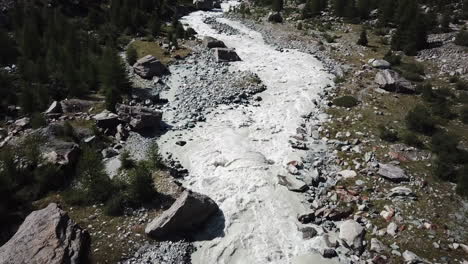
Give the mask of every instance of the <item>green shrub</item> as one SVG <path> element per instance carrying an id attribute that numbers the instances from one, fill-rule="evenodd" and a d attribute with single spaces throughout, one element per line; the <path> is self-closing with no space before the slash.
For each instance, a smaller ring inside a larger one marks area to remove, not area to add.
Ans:
<path id="1" fill-rule="evenodd" d="M 459 103 L 466 104 L 468 104 L 468 93 L 464 92 L 460 93 L 457 99 Z"/>
<path id="2" fill-rule="evenodd" d="M 86 196 L 89 202 L 105 202 L 110 196 L 114 190 L 113 184 L 111 180 L 106 173 L 102 162 L 101 155 L 95 149 L 88 147 L 84 147 L 82 154 L 78 163 L 77 172 L 77 178 L 79 182 L 80 189 Z"/>
<path id="3" fill-rule="evenodd" d="M 411 132 L 407 132 L 403 134 L 402 139 L 404 143 L 410 146 L 418 148 L 423 148 L 424 146 L 424 145 L 420 138 L 415 134 Z"/>
<path id="4" fill-rule="evenodd" d="M 128 172 L 129 180 L 129 184 L 128 188 L 129 192 L 129 201 L 135 205 L 139 205 L 143 203 L 151 201 L 156 195 L 156 191 L 151 171 L 144 162 L 139 162 L 134 169 Z"/>
<path id="5" fill-rule="evenodd" d="M 402 77 L 410 81 L 417 82 L 423 82 L 424 80 L 421 75 L 420 75 L 417 73 L 405 71 L 403 72 L 402 73 Z"/>
<path id="6" fill-rule="evenodd" d="M 120 156 L 121 166 L 124 169 L 130 169 L 134 167 L 135 165 L 135 161 L 132 159 L 128 150 L 124 150 L 121 154 Z"/>
<path id="7" fill-rule="evenodd" d="M 357 42 L 357 44 L 362 46 L 366 46 L 368 45 L 368 41 L 367 34 L 366 30 L 362 30 L 364 31 L 361 31 L 360 36 Z"/>
<path id="8" fill-rule="evenodd" d="M 109 216 L 119 216 L 123 214 L 124 210 L 124 204 L 125 200 L 123 195 L 119 193 L 114 195 L 111 198 L 105 202 L 104 213 Z"/>
<path id="9" fill-rule="evenodd" d="M 451 76 L 449 79 L 449 82 L 452 83 L 457 83 L 459 80 L 458 76 L 454 75 L 455 76 Z"/>
<path id="10" fill-rule="evenodd" d="M 43 114 L 39 113 L 33 113 L 31 116 L 31 125 L 33 129 L 37 129 L 43 127 L 47 125 L 46 119 L 44 118 Z"/>
<path id="11" fill-rule="evenodd" d="M 157 144 L 158 143 L 153 143 L 149 148 L 147 153 L 148 161 L 150 169 L 151 169 L 155 170 L 164 168 L 164 164 L 160 155 L 159 154 L 159 148 Z"/>
<path id="12" fill-rule="evenodd" d="M 333 100 L 333 104 L 337 106 L 342 107 L 350 108 L 358 105 L 358 100 L 355 98 L 351 96 L 343 96 Z"/>
<path id="13" fill-rule="evenodd" d="M 457 35 L 455 40 L 455 44 L 458 45 L 463 46 L 467 46 L 468 48 L 468 32 L 464 30 L 461 30 Z"/>
<path id="14" fill-rule="evenodd" d="M 398 133 L 392 129 L 390 129 L 386 126 L 381 124 L 381 125 L 378 126 L 378 130 L 379 136 L 382 140 L 389 142 L 396 142 L 398 139 Z"/>
<path id="15" fill-rule="evenodd" d="M 456 83 L 455 88 L 456 86 L 457 91 L 458 90 L 468 91 L 468 82 L 464 80 L 460 80 L 460 78 Z"/>
<path id="16" fill-rule="evenodd" d="M 461 121 L 465 124 L 468 124 L 468 105 L 467 107 L 466 105 L 462 107 L 460 111 L 460 117 Z"/>
<path id="17" fill-rule="evenodd" d="M 425 75 L 425 68 L 423 64 L 415 62 L 416 63 L 405 63 L 403 64 L 399 67 L 402 72 L 409 72 L 414 73 L 420 75 Z"/>
<path id="18" fill-rule="evenodd" d="M 446 163 L 459 163 L 461 159 L 461 154 L 462 154 L 458 148 L 459 140 L 457 136 L 443 131 L 439 131 L 432 136 L 431 141 L 431 150 L 438 155 L 439 158 L 443 158 Z"/>
<path id="19" fill-rule="evenodd" d="M 383 59 L 387 61 L 393 66 L 397 66 L 401 64 L 401 60 L 402 60 L 401 56 L 397 55 L 395 55 L 390 49 L 385 55 Z"/>
<path id="20" fill-rule="evenodd" d="M 409 111 L 405 118 L 406 124 L 408 128 L 413 131 L 425 134 L 433 134 L 436 128 L 436 123 L 431 114 L 427 109 L 427 108 L 422 105 L 416 105 L 413 109 Z"/>
<path id="21" fill-rule="evenodd" d="M 136 62 L 138 58 L 137 50 L 136 49 L 133 45 L 129 45 L 126 51 L 126 59 L 129 65 L 134 65 Z"/>
<path id="22" fill-rule="evenodd" d="M 72 139 L 72 141 L 75 137 L 75 132 L 73 127 L 69 121 L 65 121 L 63 127 L 63 134 L 65 138 Z"/>
<path id="23" fill-rule="evenodd" d="M 330 43 L 334 43 L 336 39 L 336 37 L 331 35 L 327 33 L 325 33 L 322 35 L 326 42 Z"/>
<path id="24" fill-rule="evenodd" d="M 453 164 L 449 161 L 442 159 L 439 157 L 434 161 L 433 166 L 433 174 L 438 178 L 444 181 L 454 181 L 456 178 L 456 171 Z"/>
<path id="25" fill-rule="evenodd" d="M 73 189 L 65 191 L 61 194 L 64 200 L 67 204 L 80 206 L 89 204 L 90 200 L 87 193 L 81 190 L 76 190 Z"/>

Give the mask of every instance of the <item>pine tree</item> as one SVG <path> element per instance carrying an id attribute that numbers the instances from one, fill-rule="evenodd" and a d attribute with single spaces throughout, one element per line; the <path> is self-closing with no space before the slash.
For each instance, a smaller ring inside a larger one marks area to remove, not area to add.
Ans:
<path id="1" fill-rule="evenodd" d="M 334 0 L 332 6 L 333 6 L 334 14 L 337 16 L 341 17 L 345 16 L 345 8 L 347 3 L 346 0 Z"/>
<path id="2" fill-rule="evenodd" d="M 362 46 L 366 46 L 368 45 L 368 41 L 367 34 L 366 30 L 362 30 L 359 38 L 357 42 L 357 44 Z"/>
<path id="3" fill-rule="evenodd" d="M 321 11 L 323 11 L 324 7 L 325 4 L 323 0 L 308 0 L 305 5 L 303 10 L 302 11 L 302 15 L 303 19 L 314 17 L 320 14 Z"/>
<path id="4" fill-rule="evenodd" d="M 284 7 L 284 3 L 283 0 L 273 0 L 272 5 L 272 9 L 273 11 L 278 12 L 282 11 Z"/>
<path id="5" fill-rule="evenodd" d="M 138 58 L 137 51 L 133 45 L 129 45 L 126 52 L 126 59 L 129 64 L 130 65 L 134 65 Z"/>
<path id="6" fill-rule="evenodd" d="M 112 47 L 108 47 L 105 51 L 102 59 L 101 66 L 101 89 L 104 93 L 106 97 L 106 103 L 107 109 L 114 111 L 115 109 L 115 104 L 119 102 L 124 94 L 129 94 L 131 87 L 130 83 L 128 79 L 125 67 L 117 53 Z"/>
<path id="7" fill-rule="evenodd" d="M 12 63 L 16 60 L 17 53 L 14 42 L 13 41 L 10 37 L 7 32 L 0 27 L 0 65 L 4 65 Z"/>
<path id="8" fill-rule="evenodd" d="M 384 26 L 393 21 L 394 16 L 395 14 L 395 10 L 396 6 L 395 5 L 396 1 L 392 0 L 381 0 L 379 6 L 379 25 Z"/>
<path id="9" fill-rule="evenodd" d="M 371 5 L 370 0 L 359 0 L 357 4 L 358 11 L 360 18 L 364 20 L 369 18 Z"/>

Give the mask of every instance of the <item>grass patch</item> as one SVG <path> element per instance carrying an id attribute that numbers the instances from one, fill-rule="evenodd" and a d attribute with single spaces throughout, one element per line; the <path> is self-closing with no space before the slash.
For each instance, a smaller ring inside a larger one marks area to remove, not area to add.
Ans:
<path id="1" fill-rule="evenodd" d="M 168 64 L 174 61 L 174 56 L 186 57 L 190 54 L 190 50 L 185 48 L 180 48 L 175 51 L 171 54 L 161 47 L 160 47 L 158 43 L 149 41 L 135 40 L 131 45 L 136 49 L 137 53 L 137 58 L 139 59 L 147 55 L 151 55 L 155 57 L 159 60 L 164 64 Z"/>

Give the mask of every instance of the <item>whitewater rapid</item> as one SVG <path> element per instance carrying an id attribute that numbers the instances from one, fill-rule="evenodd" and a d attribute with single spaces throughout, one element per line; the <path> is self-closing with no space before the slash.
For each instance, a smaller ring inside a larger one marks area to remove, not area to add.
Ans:
<path id="1" fill-rule="evenodd" d="M 277 175 L 285 172 L 285 165 L 292 160 L 300 160 L 307 155 L 305 151 L 293 149 L 289 142 L 304 119 L 300 116 L 318 112 L 313 101 L 320 100 L 319 93 L 328 85 L 333 85 L 332 75 L 326 72 L 321 62 L 311 55 L 292 50 L 280 51 L 265 43 L 260 33 L 252 30 L 238 22 L 224 18 L 218 18 L 219 21 L 239 30 L 240 34 L 232 35 L 220 34 L 202 21 L 207 17 L 218 17 L 221 12 L 207 12 L 199 11 L 182 18 L 182 23 L 186 23 L 198 33 L 198 37 L 209 36 L 222 40 L 228 47 L 235 48 L 242 61 L 232 63 L 232 70 L 250 71 L 256 73 L 267 87 L 266 91 L 260 94 L 263 100 L 256 106 L 241 106 L 237 108 L 222 105 L 210 114 L 206 115 L 206 122 L 198 123 L 195 128 L 188 130 L 169 131 L 158 140 L 162 153 L 172 153 L 189 172 L 189 176 L 183 180 L 183 184 L 194 191 L 207 195 L 216 201 L 223 213 L 222 217 L 211 223 L 213 230 L 221 231 L 216 237 L 195 243 L 198 249 L 192 256 L 192 261 L 197 264 L 216 263 L 247 263 L 251 264 L 264 263 L 336 263 L 323 259 L 317 252 L 313 251 L 315 239 L 304 240 L 298 226 L 297 215 L 311 211 L 303 202 L 304 198 L 300 194 L 288 191 L 284 186 L 279 185 Z M 180 88 L 173 80 L 170 94 Z M 182 147 L 175 144 L 176 140 L 184 140 L 188 143 Z M 315 148 L 325 148 L 325 145 L 317 144 Z M 169 123 L 177 120 L 165 120 Z"/>

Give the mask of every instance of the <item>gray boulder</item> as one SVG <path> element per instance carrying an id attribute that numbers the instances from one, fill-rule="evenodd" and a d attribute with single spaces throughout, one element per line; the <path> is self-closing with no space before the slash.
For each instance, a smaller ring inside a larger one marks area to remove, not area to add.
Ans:
<path id="1" fill-rule="evenodd" d="M 23 129 L 24 128 L 30 127 L 30 118 L 26 117 L 19 119 L 14 122 L 15 127 Z"/>
<path id="2" fill-rule="evenodd" d="M 77 225 L 74 221 L 70 219 L 66 212 L 62 211 L 55 203 L 51 203 L 44 209 L 32 212 L 25 220 L 16 233 L 9 241 L 0 248 L 0 263 L 7 264 L 27 263 L 34 264 L 41 264 L 45 263 L 52 264 L 58 264 L 67 263 L 72 264 L 89 263 L 88 257 L 91 239 L 88 232 Z"/>
<path id="3" fill-rule="evenodd" d="M 214 5 L 214 4 L 213 0 L 194 0 L 193 3 L 196 9 L 203 10 L 209 10 L 213 9 Z"/>
<path id="4" fill-rule="evenodd" d="M 416 196 L 415 194 L 410 188 L 406 187 L 399 186 L 391 189 L 388 195 L 390 197 L 413 198 Z"/>
<path id="5" fill-rule="evenodd" d="M 181 195 L 168 210 L 164 211 L 160 216 L 156 218 L 146 226 L 145 231 L 146 234 L 156 239 L 164 239 L 171 236 L 184 235 L 195 230 L 205 224 L 210 217 L 218 211 L 218 207 L 212 199 L 204 195 L 186 190 Z"/>
<path id="6" fill-rule="evenodd" d="M 379 87 L 383 89 L 391 92 L 406 93 L 415 93 L 415 86 L 409 81 L 400 76 L 398 73 L 392 70 L 382 70 L 377 73 L 375 77 L 375 81 L 379 86 Z"/>
<path id="7" fill-rule="evenodd" d="M 378 174 L 383 177 L 391 181 L 396 182 L 408 181 L 409 177 L 405 174 L 404 170 L 399 167 L 389 164 L 379 164 L 379 167 Z"/>
<path id="8" fill-rule="evenodd" d="M 372 65 L 372 67 L 380 69 L 386 69 L 390 68 L 391 64 L 388 61 L 380 59 L 371 59 L 369 62 L 370 65 Z"/>
<path id="9" fill-rule="evenodd" d="M 268 18 L 267 18 L 269 22 L 280 23 L 284 22 L 283 21 L 283 19 L 280 13 L 278 12 L 271 12 L 268 14 Z"/>
<path id="10" fill-rule="evenodd" d="M 339 238 L 350 248 L 358 250 L 362 249 L 365 232 L 364 228 L 358 223 L 354 220 L 345 220 L 340 226 Z"/>
<path id="11" fill-rule="evenodd" d="M 134 72 L 140 76 L 141 77 L 146 79 L 150 79 L 154 77 L 155 76 L 161 76 L 169 72 L 165 65 L 161 63 L 158 59 L 151 55 L 148 55 L 138 60 L 133 66 Z"/>
<path id="12" fill-rule="evenodd" d="M 153 110 L 149 108 L 144 107 L 130 106 L 121 104 L 117 106 L 117 111 L 119 118 L 125 122 L 130 124 L 130 125 L 133 130 L 154 129 L 159 128 L 161 122 L 162 116 L 162 112 Z"/>
<path id="13" fill-rule="evenodd" d="M 223 41 L 218 40 L 212 37 L 207 36 L 203 38 L 203 46 L 210 49 L 215 48 L 226 48 L 226 47 Z"/>
<path id="14" fill-rule="evenodd" d="M 214 48 L 213 51 L 217 62 L 226 62 L 239 61 L 241 60 L 239 56 L 237 54 L 234 49 L 224 48 Z"/>

